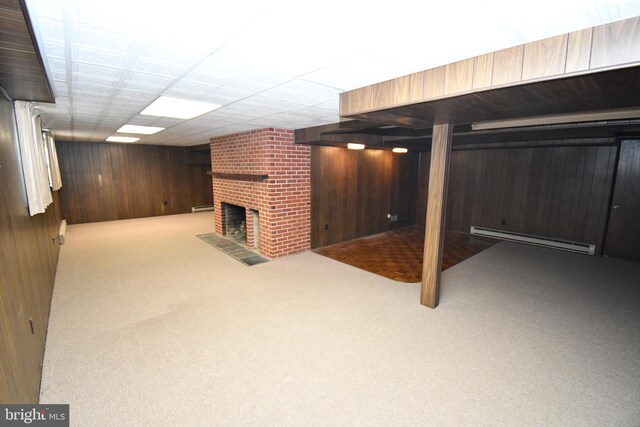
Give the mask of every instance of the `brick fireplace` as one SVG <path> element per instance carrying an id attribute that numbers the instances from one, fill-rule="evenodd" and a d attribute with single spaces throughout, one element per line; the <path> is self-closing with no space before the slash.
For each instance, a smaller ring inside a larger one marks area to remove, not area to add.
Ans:
<path id="1" fill-rule="evenodd" d="M 218 234 L 227 234 L 227 205 L 234 205 L 245 209 L 244 222 L 246 229 L 246 245 L 251 248 L 258 248 L 261 254 L 271 258 L 275 258 L 307 250 L 310 246 L 310 146 L 295 145 L 293 130 L 267 128 L 242 133 L 212 138 L 211 143 L 213 194 L 214 199 L 215 229 Z"/>

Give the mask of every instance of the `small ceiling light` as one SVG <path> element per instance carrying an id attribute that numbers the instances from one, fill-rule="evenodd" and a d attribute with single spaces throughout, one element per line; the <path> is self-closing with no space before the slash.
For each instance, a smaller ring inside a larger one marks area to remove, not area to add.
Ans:
<path id="1" fill-rule="evenodd" d="M 111 142 L 131 143 L 137 141 L 141 138 L 133 137 L 113 136 L 111 136 L 106 139 L 106 141 Z"/>
<path id="2" fill-rule="evenodd" d="M 176 98 L 165 96 L 161 96 L 141 112 L 139 113 L 142 115 L 146 115 L 168 117 L 182 119 L 190 119 L 214 110 L 222 106 L 223 105 Z"/>
<path id="3" fill-rule="evenodd" d="M 406 148 L 396 147 L 392 149 L 393 154 L 394 153 L 407 153 L 408 151 L 408 149 Z"/>
<path id="4" fill-rule="evenodd" d="M 347 146 L 348 149 L 355 150 L 361 150 L 365 148 L 365 146 L 364 144 L 354 143 L 348 143 Z"/>
<path id="5" fill-rule="evenodd" d="M 142 134 L 149 135 L 154 134 L 161 131 L 166 128 L 160 127 L 145 126 L 137 125 L 124 125 L 116 131 L 122 133 Z"/>

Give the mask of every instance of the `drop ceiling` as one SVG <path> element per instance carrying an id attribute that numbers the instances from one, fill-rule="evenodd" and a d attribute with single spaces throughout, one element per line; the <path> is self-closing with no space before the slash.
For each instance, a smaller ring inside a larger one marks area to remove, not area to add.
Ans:
<path id="1" fill-rule="evenodd" d="M 483 2 L 458 0 L 432 4 L 401 0 L 390 3 L 332 1 L 312 2 L 265 1 L 206 2 L 195 0 L 172 2 L 124 0 L 26 0 L 56 97 L 56 104 L 36 103 L 45 122 L 59 140 L 103 141 L 125 124 L 165 127 L 154 135 L 130 135 L 141 137 L 137 143 L 187 146 L 207 143 L 210 137 L 266 127 L 302 128 L 338 122 L 339 93 L 488 52 L 560 34 L 640 15 L 640 1 L 611 1 L 579 0 L 568 1 L 544 0 L 525 4 L 493 0 Z M 221 104 L 221 108 L 189 120 L 145 116 L 138 114 L 161 95 Z"/>

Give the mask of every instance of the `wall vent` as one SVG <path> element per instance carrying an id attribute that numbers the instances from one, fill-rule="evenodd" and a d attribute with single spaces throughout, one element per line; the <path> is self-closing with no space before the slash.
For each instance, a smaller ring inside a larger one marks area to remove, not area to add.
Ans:
<path id="1" fill-rule="evenodd" d="M 213 205 L 204 205 L 202 206 L 196 206 L 192 207 L 192 213 L 196 212 L 209 211 L 213 211 L 214 209 Z"/>
<path id="2" fill-rule="evenodd" d="M 543 237 L 524 234 L 475 226 L 471 226 L 470 233 L 473 235 L 511 241 L 519 242 L 539 246 L 563 250 L 573 252 L 591 255 L 595 255 L 595 245 L 591 244 Z"/>

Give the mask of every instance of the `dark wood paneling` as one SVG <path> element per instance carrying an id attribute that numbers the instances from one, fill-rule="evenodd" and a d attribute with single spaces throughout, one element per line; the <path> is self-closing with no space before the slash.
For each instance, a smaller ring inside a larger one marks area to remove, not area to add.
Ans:
<path id="1" fill-rule="evenodd" d="M 558 147 L 454 151 L 452 155 L 447 214 L 447 229 L 467 232 L 472 225 L 562 239 L 596 244 L 599 252 L 602 248 L 603 239 L 617 148 L 613 146 L 577 146 L 573 147 Z"/>
<path id="2" fill-rule="evenodd" d="M 0 103 L 0 180 L 0 403 L 36 403 L 38 399 L 45 340 L 59 248 L 56 237 L 59 229 L 59 222 L 56 218 L 56 206 L 50 205 L 44 213 L 31 217 L 28 212 L 12 104 L 2 99 Z"/>
<path id="3" fill-rule="evenodd" d="M 54 102 L 54 95 L 46 75 L 45 68 L 39 50 L 36 45 L 36 40 L 29 16 L 23 1 L 15 0 L 3 0 L 0 4 L 0 59 L 0 84 L 13 99 L 31 100 L 47 102 Z"/>
<path id="4" fill-rule="evenodd" d="M 626 259 L 640 262 L 640 223 L 638 219 L 640 215 L 640 140 L 625 140 L 621 141 L 620 153 L 608 226 L 604 254 L 608 256 Z"/>
<path id="5" fill-rule="evenodd" d="M 430 164 L 430 152 L 423 152 L 419 154 L 419 167 L 417 184 L 416 207 L 416 224 L 420 226 L 424 226 L 426 222 L 426 211 L 428 195 L 428 188 Z"/>
<path id="6" fill-rule="evenodd" d="M 206 174 L 210 167 L 205 164 L 190 164 L 189 149 L 184 147 L 176 147 L 70 142 L 57 141 L 63 186 L 60 193 L 63 218 L 70 223 L 81 223 L 184 213 L 191 212 L 191 207 L 212 204 L 211 180 Z"/>
<path id="7" fill-rule="evenodd" d="M 311 188 L 312 220 L 311 243 L 312 247 L 319 247 L 388 230 L 400 226 L 413 225 L 415 221 L 415 199 L 419 157 L 418 153 L 396 154 L 382 150 L 369 150 L 357 151 L 331 147 L 312 147 L 311 162 Z M 397 214 L 404 219 L 391 223 L 386 214 Z M 328 230 L 324 229 L 326 223 Z"/>

